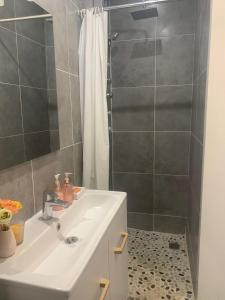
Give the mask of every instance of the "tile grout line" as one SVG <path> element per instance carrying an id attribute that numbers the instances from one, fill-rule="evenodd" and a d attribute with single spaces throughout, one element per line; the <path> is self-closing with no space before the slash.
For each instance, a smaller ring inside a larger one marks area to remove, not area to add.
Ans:
<path id="1" fill-rule="evenodd" d="M 21 117 L 22 133 L 23 141 L 24 159 L 26 162 L 26 147 L 25 142 L 24 121 L 23 112 L 22 95 L 21 86 L 20 69 L 19 52 L 18 47 L 18 43 L 17 26 L 15 21 L 15 30 L 16 46 L 17 62 L 18 66 L 17 69 L 18 79 L 19 83 L 18 81 L 20 103 Z M 17 0 L 14 0 L 13 2 L 14 10 L 14 14 L 16 11 L 16 6 L 15 1 Z"/>
<path id="2" fill-rule="evenodd" d="M 137 41 L 144 41 L 148 40 L 151 41 L 162 39 L 166 39 L 171 38 L 169 39 L 175 38 L 187 36 L 193 36 L 194 34 L 195 33 L 178 34 L 176 34 L 165 36 L 158 35 L 157 32 L 155 32 L 154 37 L 144 38 L 128 39 L 120 40 L 111 42 L 114 44 L 123 43 L 127 43 Z"/>
<path id="3" fill-rule="evenodd" d="M 203 147 L 203 144 L 201 140 L 196 136 L 194 132 L 191 132 L 191 134 L 199 144 Z"/>
<path id="4" fill-rule="evenodd" d="M 146 85 L 130 86 L 116 86 L 112 88 L 115 89 L 130 89 L 147 88 L 152 88 L 156 87 L 158 88 L 173 87 L 177 87 L 192 86 L 192 83 L 186 83 L 182 84 L 166 84 Z"/>
<path id="5" fill-rule="evenodd" d="M 121 174 L 138 175 L 146 175 L 159 176 L 163 176 L 180 177 L 187 177 L 190 175 L 186 174 L 178 174 L 158 173 L 153 174 L 152 172 L 140 172 L 124 171 L 113 171 L 113 174 Z"/>
<path id="6" fill-rule="evenodd" d="M 158 133 L 185 133 L 189 134 L 192 132 L 190 131 L 165 131 L 167 130 L 163 131 L 164 130 L 159 131 L 155 130 L 157 131 L 152 130 L 154 131 L 111 131 L 114 133 L 118 133 L 116 134 L 123 133 L 155 133 L 153 132 Z"/>
<path id="7" fill-rule="evenodd" d="M 79 75 L 78 74 L 70 73 L 70 72 L 57 67 L 56 66 L 56 70 L 61 72 L 64 73 L 65 73 L 72 76 L 80 78 L 79 77 Z"/>

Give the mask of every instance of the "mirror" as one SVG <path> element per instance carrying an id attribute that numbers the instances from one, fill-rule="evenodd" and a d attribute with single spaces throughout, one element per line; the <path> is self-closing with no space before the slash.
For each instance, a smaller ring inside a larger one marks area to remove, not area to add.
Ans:
<path id="1" fill-rule="evenodd" d="M 53 30 L 53 22 L 51 15 L 44 18 L 30 19 L 6 22 L 0 22 L 0 170 L 7 168 L 49 153 L 59 149 L 59 132 L 57 103 L 54 41 Z M 26 17 L 49 14 L 34 2 L 25 0 L 16 0 L 14 5 L 14 0 L 4 0 L 4 6 L 0 6 L 0 20 L 11 18 Z"/>

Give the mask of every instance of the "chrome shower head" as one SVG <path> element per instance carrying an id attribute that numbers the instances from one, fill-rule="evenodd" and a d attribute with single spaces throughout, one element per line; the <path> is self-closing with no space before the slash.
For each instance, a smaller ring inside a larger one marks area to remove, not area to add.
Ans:
<path id="1" fill-rule="evenodd" d="M 148 8 L 150 9 L 145 9 L 132 12 L 131 13 L 132 16 L 135 21 L 149 18 L 158 17 L 158 12 L 157 8 Z"/>

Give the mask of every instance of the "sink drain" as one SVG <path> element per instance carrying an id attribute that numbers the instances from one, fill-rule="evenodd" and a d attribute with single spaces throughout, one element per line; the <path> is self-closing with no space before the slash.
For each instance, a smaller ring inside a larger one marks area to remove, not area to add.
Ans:
<path id="1" fill-rule="evenodd" d="M 61 231 L 61 224 L 59 223 L 58 222 L 56 228 L 58 235 L 58 236 L 60 240 L 65 242 L 67 244 L 75 244 L 79 239 L 75 236 L 73 236 L 65 237 Z"/>
<path id="2" fill-rule="evenodd" d="M 65 243 L 68 244 L 73 244 L 77 242 L 78 240 L 78 238 L 74 236 L 69 237 L 65 238 Z"/>

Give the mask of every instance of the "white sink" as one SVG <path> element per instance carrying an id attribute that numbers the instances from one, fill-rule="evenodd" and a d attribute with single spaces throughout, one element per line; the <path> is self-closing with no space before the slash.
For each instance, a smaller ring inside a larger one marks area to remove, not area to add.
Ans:
<path id="1" fill-rule="evenodd" d="M 5 260 L 0 259 L 0 299 L 2 300 L 1 295 L 1 291 L 6 290 L 5 295 L 11 295 L 10 288 L 17 288 L 29 287 L 46 290 L 56 290 L 66 293 L 70 292 L 91 257 L 115 213 L 122 204 L 126 197 L 126 193 L 101 191 L 91 191 L 86 192 L 80 200 L 74 202 L 69 208 L 62 212 L 57 212 L 57 220 L 53 222 L 46 222 L 41 219 L 41 212 L 40 212 L 27 221 L 25 229 L 25 239 L 23 244 L 17 248 L 16 254 L 12 257 Z M 75 244 L 68 245 L 60 237 L 56 229 L 58 221 L 61 225 L 62 234 L 66 236 L 75 236 L 79 239 Z M 10 300 L 14 297 L 7 296 Z"/>

